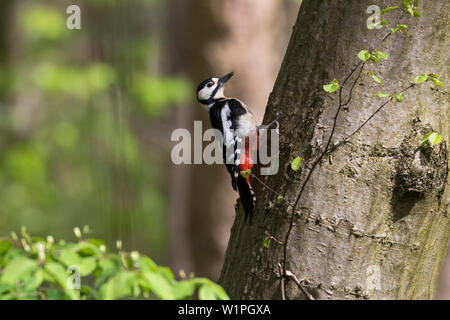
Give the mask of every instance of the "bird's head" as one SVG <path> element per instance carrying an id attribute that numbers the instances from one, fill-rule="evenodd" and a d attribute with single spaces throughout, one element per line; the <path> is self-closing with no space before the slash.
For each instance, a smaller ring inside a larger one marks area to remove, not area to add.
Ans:
<path id="1" fill-rule="evenodd" d="M 197 89 L 197 98 L 200 103 L 208 108 L 212 106 L 216 100 L 225 98 L 224 93 L 224 86 L 227 81 L 232 77 L 234 73 L 232 72 L 220 78 L 210 78 L 205 80 L 200 83 Z"/>

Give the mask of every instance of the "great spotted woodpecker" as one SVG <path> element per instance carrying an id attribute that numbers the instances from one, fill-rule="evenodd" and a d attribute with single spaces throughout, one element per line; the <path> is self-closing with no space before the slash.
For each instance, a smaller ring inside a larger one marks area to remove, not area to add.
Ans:
<path id="1" fill-rule="evenodd" d="M 245 211 L 245 218 L 250 218 L 251 224 L 254 206 L 254 197 L 251 188 L 248 172 L 253 166 L 253 156 L 255 152 L 254 148 L 258 149 L 258 128 L 256 120 L 249 108 L 242 102 L 235 98 L 227 98 L 224 94 L 224 84 L 233 76 L 233 72 L 219 78 L 209 78 L 200 83 L 197 89 L 197 99 L 205 108 L 209 113 L 212 127 L 220 131 L 222 135 L 222 150 L 224 162 L 231 177 L 232 186 L 234 190 L 238 190 L 241 202 Z M 242 173 L 247 172 L 246 178 Z"/>

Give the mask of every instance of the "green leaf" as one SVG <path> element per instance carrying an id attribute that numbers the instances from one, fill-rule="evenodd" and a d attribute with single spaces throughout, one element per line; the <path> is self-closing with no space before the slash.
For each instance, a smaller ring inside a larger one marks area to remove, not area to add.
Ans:
<path id="1" fill-rule="evenodd" d="M 427 142 L 429 137 L 433 132 L 431 131 L 429 132 L 423 136 L 421 141 L 421 145 L 423 145 Z"/>
<path id="2" fill-rule="evenodd" d="M 408 28 L 407 26 L 403 24 L 400 24 L 398 25 L 394 28 L 391 29 L 391 32 L 394 33 L 398 31 L 406 30 Z"/>
<path id="3" fill-rule="evenodd" d="M 332 93 L 336 91 L 339 87 L 339 84 L 337 80 L 335 79 L 333 79 L 332 83 L 324 85 L 323 86 L 323 90 L 327 92 Z"/>
<path id="4" fill-rule="evenodd" d="M 423 82 L 428 80 L 428 76 L 427 74 L 423 74 L 423 75 L 416 76 L 413 80 L 413 81 L 415 84 L 419 84 Z"/>
<path id="5" fill-rule="evenodd" d="M 422 146 L 426 144 L 427 141 L 434 145 L 441 143 L 443 140 L 443 139 L 442 135 L 432 131 L 430 131 L 422 138 L 421 143 Z"/>
<path id="6" fill-rule="evenodd" d="M 294 159 L 291 164 L 291 169 L 294 171 L 298 171 L 300 167 L 303 160 L 303 158 L 299 157 L 298 157 Z"/>
<path id="7" fill-rule="evenodd" d="M 69 276 L 66 271 L 66 270 L 63 265 L 53 262 L 49 262 L 45 264 L 44 269 L 46 273 L 48 273 L 64 291 L 70 299 L 74 300 L 78 300 L 79 298 L 77 293 L 75 290 L 68 287 L 68 282 L 70 281 Z"/>
<path id="8" fill-rule="evenodd" d="M 45 291 L 45 293 L 46 297 L 50 300 L 62 300 L 63 298 L 63 293 L 59 290 L 56 288 L 49 288 L 49 289 Z"/>
<path id="9" fill-rule="evenodd" d="M 380 51 L 376 51 L 376 54 L 379 59 L 385 59 L 385 61 L 388 57 L 387 53 Z"/>
<path id="10" fill-rule="evenodd" d="M 97 246 L 91 243 L 84 241 L 78 243 L 73 247 L 74 251 L 78 252 L 80 255 L 85 256 L 94 256 L 98 257 L 103 255 L 103 254 Z"/>
<path id="11" fill-rule="evenodd" d="M 86 241 L 91 244 L 92 244 L 97 247 L 99 248 L 99 247 L 103 245 L 103 246 L 107 246 L 106 245 L 104 241 L 100 239 L 91 238 Z"/>
<path id="12" fill-rule="evenodd" d="M 414 0 L 404 0 L 403 3 L 404 8 L 408 9 L 406 8 L 410 7 Z"/>
<path id="13" fill-rule="evenodd" d="M 173 284 L 165 277 L 159 273 L 147 272 L 143 274 L 145 278 L 148 282 L 149 286 L 155 295 L 157 295 L 160 299 L 167 300 L 175 300 L 175 295 L 173 291 Z"/>
<path id="14" fill-rule="evenodd" d="M 205 285 L 204 285 L 200 288 L 199 293 L 199 299 L 202 300 L 216 300 L 216 296 L 214 290 L 211 286 Z"/>
<path id="15" fill-rule="evenodd" d="M 269 236 L 270 237 L 266 237 L 264 240 L 264 247 L 269 248 L 271 241 L 272 238 Z"/>
<path id="16" fill-rule="evenodd" d="M 31 273 L 38 269 L 38 263 L 35 261 L 26 257 L 18 257 L 7 264 L 3 271 L 1 275 L 1 282 L 8 284 L 15 284 L 21 280 L 23 280 L 30 276 Z"/>
<path id="17" fill-rule="evenodd" d="M 128 296 L 130 296 L 132 292 L 134 282 L 137 276 L 135 273 L 127 271 L 122 271 L 112 277 L 104 284 L 100 290 L 104 300 L 113 300 Z"/>
<path id="18" fill-rule="evenodd" d="M 149 258 L 141 255 L 138 259 L 138 265 L 140 270 L 144 272 L 154 272 L 157 270 L 157 266 L 155 262 Z"/>
<path id="19" fill-rule="evenodd" d="M 417 9 L 418 5 L 418 0 L 404 0 L 403 3 L 404 8 L 406 8 L 409 13 L 414 17 L 419 17 L 420 15 L 420 14 Z"/>
<path id="20" fill-rule="evenodd" d="M 120 271 L 120 263 L 119 259 L 115 256 L 111 256 L 110 258 L 104 259 L 99 260 L 98 265 L 101 271 L 100 272 L 97 277 L 95 281 L 95 286 L 97 287 L 101 284 L 108 278 L 114 274 Z"/>
<path id="21" fill-rule="evenodd" d="M 371 56 L 368 50 L 361 50 L 357 55 L 358 58 L 363 61 L 367 61 L 370 57 Z"/>
<path id="22" fill-rule="evenodd" d="M 387 59 L 388 56 L 387 53 L 381 51 L 377 51 L 370 54 L 370 60 L 374 62 L 374 63 L 378 63 L 381 59 Z"/>
<path id="23" fill-rule="evenodd" d="M 167 267 L 159 266 L 158 266 L 156 270 L 156 272 L 160 274 L 165 277 L 168 281 L 172 282 L 175 278 L 173 273 L 171 269 Z"/>
<path id="24" fill-rule="evenodd" d="M 240 173 L 243 178 L 245 178 L 249 177 L 249 176 L 251 173 L 251 169 L 246 169 L 248 170 L 242 171 Z"/>
<path id="25" fill-rule="evenodd" d="M 284 196 L 283 198 L 280 194 L 277 198 L 277 202 L 280 203 L 284 201 Z"/>
<path id="26" fill-rule="evenodd" d="M 428 141 L 433 145 L 440 144 L 443 140 L 443 136 L 437 133 L 434 132 L 429 136 Z"/>
<path id="27" fill-rule="evenodd" d="M 90 257 L 85 258 L 81 259 L 79 267 L 81 276 L 87 276 L 91 274 L 97 267 L 97 265 L 96 258 Z"/>
<path id="28" fill-rule="evenodd" d="M 229 300 L 229 298 L 224 289 L 220 286 L 210 281 L 211 280 L 204 279 L 203 282 L 204 284 L 200 287 L 199 292 L 199 299 L 202 300 Z"/>
<path id="29" fill-rule="evenodd" d="M 66 267 L 75 266 L 79 268 L 81 276 L 86 276 L 90 274 L 95 270 L 97 266 L 96 259 L 93 257 L 83 257 L 83 258 L 71 249 L 64 249 L 58 257 L 58 260 L 63 263 Z"/>
<path id="30" fill-rule="evenodd" d="M 174 297 L 177 300 L 186 299 L 190 298 L 193 294 L 196 288 L 196 282 L 192 280 L 183 280 L 185 281 L 180 281 L 176 283 L 173 287 L 173 291 Z"/>
<path id="31" fill-rule="evenodd" d="M 402 102 L 403 100 L 403 98 L 402 93 L 397 93 L 399 94 L 395 94 L 394 97 L 395 98 L 397 102 Z"/>
<path id="32" fill-rule="evenodd" d="M 382 15 L 398 8 L 400 7 L 397 6 L 394 6 L 390 7 L 384 9 L 379 13 Z"/>
<path id="33" fill-rule="evenodd" d="M 372 73 L 371 75 L 374 81 L 381 85 L 382 84 L 382 80 L 374 74 Z"/>
<path id="34" fill-rule="evenodd" d="M 379 92 L 375 95 L 379 98 L 385 98 L 390 96 L 390 94 Z"/>
<path id="35" fill-rule="evenodd" d="M 0 256 L 4 254 L 11 249 L 12 245 L 10 241 L 6 239 L 4 240 L 0 240 Z"/>
<path id="36" fill-rule="evenodd" d="M 36 289 L 40 287 L 40 286 L 44 280 L 44 270 L 40 268 L 36 270 L 36 271 L 24 285 L 24 289 L 29 292 L 35 291 Z"/>
<path id="37" fill-rule="evenodd" d="M 440 76 L 436 74 L 432 73 L 434 74 L 430 74 L 429 76 L 434 83 L 442 87 L 444 87 L 443 81 L 442 83 L 440 80 Z"/>

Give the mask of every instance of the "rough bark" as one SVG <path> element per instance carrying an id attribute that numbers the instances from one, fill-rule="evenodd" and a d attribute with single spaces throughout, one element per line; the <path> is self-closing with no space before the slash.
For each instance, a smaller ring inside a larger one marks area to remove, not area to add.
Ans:
<path id="1" fill-rule="evenodd" d="M 293 272 L 317 299 L 430 299 L 434 296 L 450 233 L 448 171 L 448 109 L 449 95 L 443 90 L 435 90 L 433 85 L 426 83 L 406 91 L 402 103 L 391 102 L 354 136 L 330 156 L 324 157 L 311 176 L 298 205 L 287 249 L 287 269 Z M 335 78 L 342 82 L 357 62 L 356 53 L 377 44 L 389 29 L 371 30 L 366 29 L 366 9 L 374 1 L 322 1 L 304 0 L 290 43 L 266 110 L 265 122 L 273 119 L 276 112 L 280 111 L 280 169 L 277 175 L 263 178 L 264 182 L 285 196 L 288 201 L 294 202 L 311 167 L 321 153 L 331 133 L 338 103 L 338 94 L 325 94 L 321 86 Z M 420 3 L 421 18 L 405 15 L 401 22 L 408 25 L 408 32 L 391 36 L 376 49 L 387 52 L 390 58 L 376 65 L 367 65 L 364 69 L 373 71 L 385 81 L 381 88 L 368 77 L 363 77 L 364 85 L 357 85 L 347 111 L 343 110 L 338 117 L 331 145 L 349 135 L 380 106 L 382 100 L 375 97 L 376 92 L 396 92 L 408 86 L 414 76 L 432 72 L 440 74 L 444 82 L 448 82 L 449 16 L 445 0 Z M 276 203 L 277 195 L 256 183 L 257 204 L 253 226 L 244 224 L 240 207 L 233 228 L 220 281 L 233 299 L 269 299 L 281 297 L 278 263 L 283 261 L 283 247 L 272 242 L 268 249 L 263 247 L 263 239 L 270 234 L 283 242 L 290 224 L 291 208 L 284 203 Z M 431 129 L 442 134 L 445 142 L 433 148 L 419 149 L 420 138 Z M 286 281 L 287 298 L 304 298 L 293 281 Z M 300 171 L 294 173 L 288 166 L 297 155 L 305 158 Z M 385 16 L 392 24 L 403 13 L 396 9 Z M 381 8 L 401 4 L 401 1 L 376 1 Z M 345 101 L 355 73 L 342 92 Z"/>
<path id="2" fill-rule="evenodd" d="M 447 255 L 444 262 L 442 267 L 437 290 L 436 296 L 435 298 L 439 300 L 450 300 L 450 250 L 447 250 Z"/>

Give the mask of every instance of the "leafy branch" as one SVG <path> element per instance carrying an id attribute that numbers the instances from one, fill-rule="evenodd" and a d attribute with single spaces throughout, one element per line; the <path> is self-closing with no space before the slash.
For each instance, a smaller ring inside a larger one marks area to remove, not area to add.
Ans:
<path id="1" fill-rule="evenodd" d="M 350 71 L 341 84 L 336 78 L 330 83 L 323 86 L 324 91 L 331 93 L 338 91 L 338 100 L 337 109 L 333 121 L 332 129 L 324 148 L 320 154 L 313 163 L 302 184 L 291 211 L 289 226 L 285 236 L 285 240 L 283 244 L 283 257 L 282 264 L 279 264 L 280 284 L 282 299 L 286 300 L 285 283 L 285 278 L 293 279 L 299 288 L 308 299 L 314 299 L 305 289 L 295 275 L 287 269 L 287 250 L 292 229 L 294 225 L 294 220 L 296 213 L 296 209 L 307 185 L 318 164 L 322 161 L 323 157 L 330 152 L 330 146 L 336 129 L 337 121 L 342 109 L 350 103 L 355 86 L 363 72 L 372 76 L 375 82 L 381 85 L 382 81 L 372 72 L 366 72 L 362 70 L 367 62 L 377 63 L 383 59 L 387 59 L 387 54 L 381 51 L 372 49 L 360 51 L 357 55 L 359 61 Z M 331 152 L 335 150 L 339 145 L 347 141 L 360 130 L 378 113 L 391 101 L 395 98 L 399 102 L 403 100 L 403 93 L 408 90 L 414 87 L 414 82 L 396 94 L 388 95 L 381 93 L 377 94 L 378 97 L 390 97 L 373 114 L 358 127 L 355 131 L 332 148 Z M 408 26 L 397 23 L 405 16 L 405 11 L 397 20 L 396 27 L 391 29 L 381 40 L 375 47 L 378 47 L 387 39 L 398 31 L 406 30 Z M 419 14 L 416 7 L 418 2 L 406 0 L 403 6 L 416 18 Z M 351 78 L 357 71 L 357 74 L 352 82 L 346 99 L 343 98 L 343 89 Z M 393 10 L 399 7 L 391 7 L 384 10 L 383 14 Z M 439 76 L 434 76 L 432 80 L 439 85 Z"/>
<path id="2" fill-rule="evenodd" d="M 126 252 L 122 250 L 122 242 L 117 240 L 116 247 L 117 252 L 110 252 L 102 240 L 84 237 L 92 231 L 87 227 L 73 229 L 77 242 L 56 241 L 51 235 L 45 238 L 30 236 L 24 227 L 21 231 L 21 238 L 13 231 L 9 239 L 0 239 L 0 300 L 14 300 L 18 299 L 37 300 L 65 300 L 93 299 L 110 300 L 127 298 L 142 299 L 165 299 L 169 300 L 182 299 L 229 299 L 223 288 L 209 280 L 205 278 L 195 278 L 192 273 L 188 278 L 182 270 L 180 276 L 181 280 L 177 281 L 169 268 L 157 265 L 152 259 L 136 251 Z"/>

